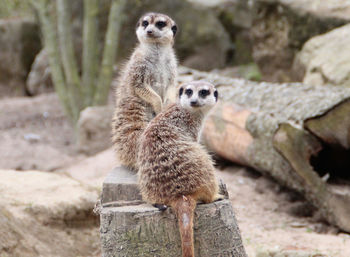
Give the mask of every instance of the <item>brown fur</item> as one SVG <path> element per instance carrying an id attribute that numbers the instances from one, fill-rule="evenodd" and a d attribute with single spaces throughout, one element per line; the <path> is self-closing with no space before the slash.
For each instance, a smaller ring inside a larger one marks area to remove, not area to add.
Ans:
<path id="1" fill-rule="evenodd" d="M 212 202 L 218 198 L 218 187 L 214 172 L 215 172 L 211 157 L 200 143 L 198 143 L 198 139 L 202 124 L 205 114 L 201 110 L 207 107 L 189 108 L 185 108 L 178 103 L 170 106 L 153 119 L 143 133 L 140 139 L 140 146 L 138 158 L 139 166 L 139 183 L 142 196 L 148 202 L 154 204 L 165 204 L 170 206 L 174 209 L 179 221 L 179 227 L 182 240 L 182 246 L 183 256 L 189 257 L 194 256 L 193 245 L 193 218 L 196 201 L 202 201 L 206 203 Z M 194 86 L 199 89 L 203 84 L 212 86 L 211 98 L 213 93 L 213 86 L 208 83 L 200 82 Z"/>
<path id="2" fill-rule="evenodd" d="M 149 13 L 141 17 L 137 29 L 137 35 L 140 43 L 134 51 L 130 59 L 123 69 L 119 78 L 116 90 L 116 106 L 112 124 L 113 144 L 118 158 L 121 164 L 126 166 L 135 171 L 138 171 L 137 162 L 137 155 L 138 141 L 144 129 L 157 112 L 159 114 L 166 102 L 174 102 L 173 97 L 169 95 L 175 90 L 177 71 L 177 65 L 175 55 L 172 47 L 174 40 L 174 34 L 171 29 L 175 24 L 173 20 L 166 15 L 154 13 Z M 151 23 L 160 20 L 158 19 L 166 20 L 167 26 L 159 30 Z M 153 34 L 158 36 L 156 38 L 148 37 L 146 32 L 149 29 L 153 30 Z M 143 19 L 148 19 L 150 24 L 146 29 L 142 24 Z"/>

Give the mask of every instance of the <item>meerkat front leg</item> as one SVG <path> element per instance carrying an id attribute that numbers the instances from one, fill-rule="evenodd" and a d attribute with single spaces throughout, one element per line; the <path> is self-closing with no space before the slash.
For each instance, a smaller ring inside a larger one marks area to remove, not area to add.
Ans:
<path id="1" fill-rule="evenodd" d="M 135 89 L 135 93 L 142 99 L 148 103 L 152 106 L 156 114 L 160 113 L 163 107 L 162 99 L 161 98 L 154 90 L 151 86 L 147 85 L 145 86 L 147 87 L 136 87 Z"/>

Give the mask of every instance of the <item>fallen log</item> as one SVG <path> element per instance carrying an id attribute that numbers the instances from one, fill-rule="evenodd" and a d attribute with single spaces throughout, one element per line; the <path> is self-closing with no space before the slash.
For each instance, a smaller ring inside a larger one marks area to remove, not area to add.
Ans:
<path id="1" fill-rule="evenodd" d="M 137 257 L 141 256 L 176 257 L 181 257 L 181 241 L 176 218 L 174 213 L 170 207 L 165 211 L 160 211 L 152 206 L 143 202 L 137 188 L 137 182 L 135 174 L 122 167 L 118 167 L 111 172 L 107 177 L 103 185 L 103 190 L 99 209 L 100 217 L 100 233 L 102 245 L 102 257 L 120 256 Z M 195 249 L 195 256 L 208 257 L 233 257 L 246 257 L 240 234 L 232 207 L 228 200 L 223 200 L 208 204 L 199 204 L 195 211 L 194 227 Z"/>
<path id="2" fill-rule="evenodd" d="M 273 177 L 281 184 L 299 191 L 318 208 L 320 212 L 327 221 L 350 233 L 350 90 L 345 88 L 326 86 L 319 87 L 306 85 L 298 83 L 282 84 L 258 83 L 237 79 L 227 78 L 216 75 L 183 68 L 180 72 L 180 82 L 196 79 L 205 79 L 216 85 L 219 89 L 220 101 L 206 121 L 202 137 L 205 144 L 213 151 L 227 159 L 240 164 L 249 166 Z"/>

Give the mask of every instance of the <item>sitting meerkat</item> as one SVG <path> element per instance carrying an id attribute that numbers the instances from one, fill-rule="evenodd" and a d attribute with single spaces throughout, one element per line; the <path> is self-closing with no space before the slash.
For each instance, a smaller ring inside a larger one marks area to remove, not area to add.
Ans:
<path id="1" fill-rule="evenodd" d="M 218 186 L 212 159 L 206 150 L 198 141 L 204 118 L 209 110 L 214 106 L 218 98 L 218 92 L 212 84 L 202 81 L 193 81 L 182 85 L 179 89 L 177 103 L 171 105 L 155 117 L 141 135 L 138 156 L 138 162 L 139 168 L 138 179 L 141 193 L 144 200 L 161 209 L 162 205 L 168 205 L 173 208 L 178 219 L 181 238 L 183 256 L 189 257 L 194 256 L 193 235 L 193 216 L 197 201 L 208 203 L 224 198 L 218 192 Z"/>
<path id="2" fill-rule="evenodd" d="M 116 154 L 121 164 L 137 172 L 137 158 L 138 140 L 142 132 L 152 118 L 163 109 L 163 106 L 169 103 L 175 102 L 175 98 L 177 70 L 177 63 L 173 47 L 174 39 L 177 29 L 175 22 L 169 17 L 163 14 L 157 13 L 147 13 L 141 17 L 137 24 L 136 33 L 139 43 L 121 73 L 116 90 L 116 105 L 114 115 L 112 122 L 112 139 Z"/>

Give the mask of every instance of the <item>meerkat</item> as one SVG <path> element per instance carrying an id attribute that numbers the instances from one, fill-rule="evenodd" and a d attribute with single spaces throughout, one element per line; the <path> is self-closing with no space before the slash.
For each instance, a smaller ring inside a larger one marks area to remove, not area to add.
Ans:
<path id="1" fill-rule="evenodd" d="M 165 209 L 167 205 L 173 208 L 178 219 L 179 226 L 182 243 L 182 254 L 186 257 L 194 256 L 193 235 L 193 216 L 197 201 L 208 203 L 224 198 L 218 192 L 218 185 L 212 159 L 204 147 L 199 142 L 199 135 L 202 125 L 207 113 L 215 104 L 218 98 L 218 92 L 212 84 L 204 81 L 194 81 L 180 85 L 177 103 L 170 105 L 153 119 L 141 135 L 138 156 L 139 170 L 138 181 L 143 199 L 147 202 L 152 204 L 160 209 Z"/>
<path id="2" fill-rule="evenodd" d="M 112 139 L 116 154 L 121 164 L 137 172 L 137 157 L 138 141 L 141 134 L 151 119 L 162 110 L 163 106 L 176 101 L 175 90 L 177 71 L 177 62 L 173 48 L 174 40 L 177 30 L 177 26 L 171 18 L 163 14 L 157 13 L 147 13 L 140 18 L 136 27 L 136 33 L 139 43 L 121 73 L 116 90 L 116 106 L 112 123 Z"/>

